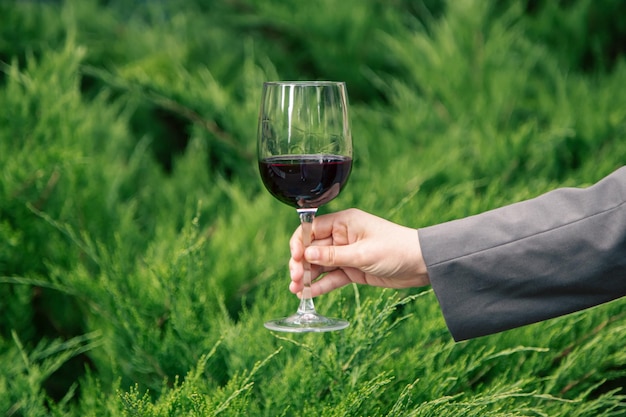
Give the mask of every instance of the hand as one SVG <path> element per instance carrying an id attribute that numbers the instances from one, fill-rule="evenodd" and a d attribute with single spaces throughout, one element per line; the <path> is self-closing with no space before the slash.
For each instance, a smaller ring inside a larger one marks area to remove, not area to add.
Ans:
<path id="1" fill-rule="evenodd" d="M 420 247 L 417 230 L 399 225 L 357 209 L 356 208 L 316 217 L 312 226 L 313 233 L 311 246 L 304 250 L 302 239 L 302 227 L 297 228 L 290 240 L 291 259 L 289 264 L 291 277 L 290 291 L 298 295 L 303 290 L 304 261 L 311 263 L 312 277 L 313 282 L 311 288 L 313 297 L 327 293 L 350 283 L 367 284 L 373 286 L 393 288 L 404 288 L 425 286 L 430 283 Z"/>

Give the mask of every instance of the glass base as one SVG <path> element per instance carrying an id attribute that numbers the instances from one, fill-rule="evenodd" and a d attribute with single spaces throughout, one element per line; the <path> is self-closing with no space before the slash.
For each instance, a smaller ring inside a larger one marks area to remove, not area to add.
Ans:
<path id="1" fill-rule="evenodd" d="M 349 326 L 349 322 L 345 320 L 325 317 L 315 313 L 297 313 L 293 315 L 285 318 L 276 319 L 266 322 L 264 325 L 267 329 L 276 331 L 297 333 L 310 332 L 325 332 L 343 330 Z"/>

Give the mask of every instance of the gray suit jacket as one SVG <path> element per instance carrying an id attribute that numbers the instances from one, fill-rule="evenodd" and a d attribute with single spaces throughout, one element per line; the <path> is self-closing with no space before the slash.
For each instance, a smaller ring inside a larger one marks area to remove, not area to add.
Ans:
<path id="1" fill-rule="evenodd" d="M 622 167 L 593 186 L 585 189 L 561 188 L 533 199 L 500 208 L 474 216 L 420 229 L 418 235 L 433 289 L 438 299 L 448 327 L 456 341 L 489 334 L 566 314 L 606 302 L 626 295 L 626 167 Z"/>

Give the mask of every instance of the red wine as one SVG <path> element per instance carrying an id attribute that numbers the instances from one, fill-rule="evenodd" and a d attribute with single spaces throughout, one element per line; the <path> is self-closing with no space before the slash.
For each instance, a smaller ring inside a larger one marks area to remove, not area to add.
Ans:
<path id="1" fill-rule="evenodd" d="M 296 208 L 311 208 L 318 207 L 328 202 L 337 196 L 348 179 L 353 160 L 349 157 L 334 155 L 288 155 L 267 158 L 259 161 L 259 169 L 264 185 L 272 195 L 281 201 Z"/>

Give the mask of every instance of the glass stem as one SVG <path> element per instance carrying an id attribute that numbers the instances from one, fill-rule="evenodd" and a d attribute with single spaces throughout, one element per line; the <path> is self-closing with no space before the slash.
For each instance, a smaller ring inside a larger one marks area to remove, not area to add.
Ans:
<path id="1" fill-rule="evenodd" d="M 298 310 L 298 314 L 315 314 L 315 308 L 311 293 L 311 282 L 312 280 L 311 267 L 310 263 L 303 261 L 304 272 L 303 281 L 303 288 L 300 303 Z M 302 228 L 303 245 L 305 250 L 311 244 L 312 238 L 312 224 L 318 208 L 307 208 L 305 209 L 297 209 L 299 215 Z"/>

